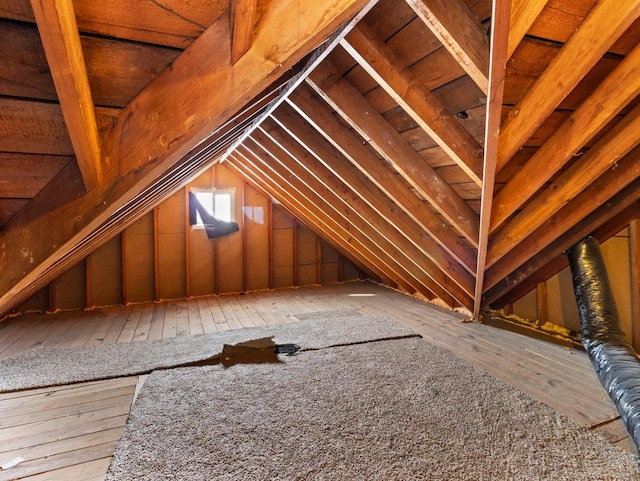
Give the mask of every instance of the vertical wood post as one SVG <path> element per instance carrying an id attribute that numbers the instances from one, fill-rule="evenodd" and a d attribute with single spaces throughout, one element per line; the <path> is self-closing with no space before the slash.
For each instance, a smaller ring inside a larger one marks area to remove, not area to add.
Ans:
<path id="1" fill-rule="evenodd" d="M 268 261 L 268 288 L 273 290 L 274 286 L 274 277 L 273 254 L 273 202 L 270 197 L 268 200 L 267 217 L 268 215 L 268 254 L 269 258 Z"/>
<path id="2" fill-rule="evenodd" d="M 542 282 L 537 285 L 537 306 L 538 318 L 539 324 L 543 324 L 548 321 L 548 303 L 547 286 L 546 282 Z"/>
<path id="3" fill-rule="evenodd" d="M 214 276 L 214 294 L 219 295 L 220 293 L 219 272 L 218 261 L 219 251 L 219 247 L 218 238 L 213 238 L 213 250 L 214 256 L 213 260 L 214 264 L 213 268 Z M 217 186 L 217 166 L 220 164 L 216 164 L 212 166 L 212 189 L 216 190 Z"/>
<path id="4" fill-rule="evenodd" d="M 242 288 L 243 292 L 248 292 L 248 277 L 247 254 L 247 215 L 245 210 L 246 204 L 246 181 L 243 177 L 241 181 L 241 200 L 242 222 L 240 226 L 242 235 Z"/>
<path id="5" fill-rule="evenodd" d="M 191 250 L 190 246 L 191 242 L 191 229 L 189 215 L 189 189 L 187 185 L 182 189 L 184 190 L 185 212 L 185 283 L 185 293 L 187 298 L 191 298 Z"/>
<path id="6" fill-rule="evenodd" d="M 159 292 L 159 279 L 160 275 L 159 270 L 159 250 L 158 227 L 158 209 L 157 207 L 153 209 L 153 230 L 154 252 L 154 299 L 157 303 L 160 299 Z"/>
<path id="7" fill-rule="evenodd" d="M 299 284 L 298 275 L 298 225 L 297 220 L 293 217 L 292 224 L 293 248 L 292 256 L 293 258 L 293 284 L 296 288 Z"/>
<path id="8" fill-rule="evenodd" d="M 121 293 L 122 303 L 125 307 L 128 303 L 128 298 L 126 278 L 126 228 L 121 234 Z"/>
<path id="9" fill-rule="evenodd" d="M 630 253 L 631 287 L 631 293 L 632 335 L 631 343 L 636 351 L 640 351 L 640 220 L 636 219 L 631 222 L 629 227 L 630 237 Z"/>
<path id="10" fill-rule="evenodd" d="M 93 266 L 92 255 L 89 255 L 85 261 L 85 307 L 88 308 L 93 307 L 92 290 L 92 272 Z"/>
<path id="11" fill-rule="evenodd" d="M 316 236 L 316 284 L 321 285 L 322 283 L 322 241 L 320 237 Z"/>

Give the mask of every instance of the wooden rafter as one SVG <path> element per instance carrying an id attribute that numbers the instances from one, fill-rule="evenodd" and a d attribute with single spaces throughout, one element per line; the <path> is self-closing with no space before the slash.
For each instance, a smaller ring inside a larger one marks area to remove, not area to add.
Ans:
<path id="1" fill-rule="evenodd" d="M 503 122 L 497 159 L 497 170 L 500 171 L 512 157 L 550 114 L 574 88 L 585 75 L 614 43 L 640 15 L 640 0 L 630 0 L 622 2 L 618 0 L 601 0 L 593 9 L 564 46 L 530 88 L 528 92 L 518 103 Z"/>
<path id="2" fill-rule="evenodd" d="M 547 182 L 589 141 L 616 115 L 640 93 L 640 46 L 637 46 L 607 77 L 578 108 L 567 119 L 495 196 L 492 217 L 492 232 L 507 220 L 509 216 L 519 208 L 540 188 Z"/>
<path id="3" fill-rule="evenodd" d="M 348 239 L 348 234 L 338 229 L 334 231 L 331 225 L 325 224 L 315 216 L 313 209 L 300 198 L 292 196 L 290 192 L 286 192 L 280 184 L 274 182 L 262 171 L 254 166 L 248 158 L 235 151 L 227 160 L 226 165 L 239 177 L 247 180 L 268 198 L 274 198 L 293 216 L 298 219 L 317 233 L 343 255 L 357 265 L 361 265 L 365 271 L 369 271 L 375 276 L 392 286 L 397 286 L 396 282 L 386 275 L 383 270 L 379 268 L 377 263 L 372 261 L 358 249 L 344 249 L 350 245 L 344 238 Z"/>
<path id="4" fill-rule="evenodd" d="M 250 48 L 252 43 L 254 26 L 256 21 L 257 7 L 257 0 L 235 0 L 230 2 L 230 12 L 232 20 L 231 61 L 234 65 Z"/>
<path id="5" fill-rule="evenodd" d="M 231 66 L 229 17 L 224 15 L 200 35 L 182 55 L 122 111 L 117 122 L 105 135 L 101 144 L 102 168 L 101 182 L 83 198 L 68 203 L 58 212 L 52 207 L 59 196 L 73 186 L 61 183 L 45 195 L 38 196 L 16 215 L 2 233 L 0 241 L 0 257 L 13 259 L 12 264 L 3 265 L 3 274 L 0 280 L 0 316 L 60 274 L 74 256 L 80 255 L 79 244 L 86 250 L 123 228 L 140 212 L 138 206 L 160 201 L 169 191 L 178 189 L 199 171 L 193 170 L 191 162 L 198 154 L 202 169 L 216 161 L 218 135 L 229 133 L 226 125 L 256 97 L 343 25 L 375 2 L 364 0 L 283 0 L 275 3 L 263 13 L 251 47 L 239 63 Z M 179 168 L 184 170 L 183 175 L 162 176 Z M 208 146 L 213 152 L 205 155 L 196 146 Z M 40 229 L 29 228 L 37 219 Z M 40 235 L 44 229 L 48 236 Z"/>
<path id="6" fill-rule="evenodd" d="M 355 235 L 349 230 L 350 223 L 343 218 L 342 223 L 327 213 L 335 211 L 324 198 L 304 184 L 301 180 L 289 173 L 284 175 L 285 168 L 275 157 L 248 141 L 237 149 L 235 159 L 239 155 L 262 175 L 280 187 L 278 198 L 285 198 L 288 194 L 293 202 L 304 202 L 307 206 L 307 212 L 314 218 L 329 226 L 336 233 L 340 233 L 345 247 L 351 245 L 350 252 L 358 252 L 365 256 L 369 265 L 376 265 L 385 276 L 390 278 L 407 292 L 414 292 L 418 291 L 426 295 L 434 296 L 431 292 L 404 269 L 393 256 L 365 237 Z M 247 148 L 247 144 L 251 145 L 265 156 L 266 154 L 268 160 L 263 159 L 252 150 Z"/>
<path id="7" fill-rule="evenodd" d="M 513 0 L 511 7 L 510 24 L 506 58 L 509 59 L 539 15 L 547 4 L 549 0 Z"/>
<path id="8" fill-rule="evenodd" d="M 599 183 L 591 184 L 610 168 L 615 168 L 618 161 L 640 143 L 640 105 L 629 113 L 588 151 L 539 194 L 530 201 L 523 210 L 494 234 L 488 253 L 487 265 L 492 265 L 530 235 L 551 216 L 557 212 L 587 187 L 592 186 L 603 191 L 608 187 Z M 592 206 L 592 202 L 588 201 L 576 208 L 580 213 Z"/>
<path id="9" fill-rule="evenodd" d="M 405 239 L 399 231 L 391 224 L 385 223 L 369 205 L 324 166 L 301 148 L 296 149 L 297 157 L 258 130 L 251 137 L 277 161 L 269 165 L 281 177 L 289 175 L 292 185 L 298 180 L 319 197 L 328 208 L 327 212 L 333 212 L 351 227 L 354 238 L 360 238 L 363 243 L 371 243 L 375 252 L 384 253 L 391 258 L 389 262 L 398 272 L 407 272 L 409 279 L 415 280 L 412 284 L 420 292 L 425 287 L 452 307 L 456 305 L 455 298 L 460 297 L 463 301 L 469 297 L 457 286 L 452 286 L 451 280 L 447 285 L 457 296 L 450 294 L 432 278 L 437 276 L 438 268 Z M 435 273 L 430 272 L 424 265 L 435 268 Z"/>
<path id="10" fill-rule="evenodd" d="M 426 199 L 449 221 L 453 224 L 468 241 L 477 247 L 479 222 L 476 214 L 452 187 L 443 179 L 369 103 L 346 79 L 335 79 L 336 72 L 332 65 L 325 62 L 313 71 L 307 79 L 308 83 L 368 142 Z"/>
<path id="11" fill-rule="evenodd" d="M 469 75 L 484 93 L 488 94 L 489 58 L 489 44 L 486 32 L 482 25 L 464 1 L 460 0 L 407 0 L 407 2 Z"/>
<path id="12" fill-rule="evenodd" d="M 474 307 L 473 314 L 474 318 L 478 318 L 482 307 L 482 296 L 487 253 L 489 242 L 489 235 L 496 170 L 496 156 L 498 148 L 507 55 L 507 44 L 509 31 L 510 5 L 510 0 L 498 0 L 493 3 L 492 21 L 494 26 L 491 36 L 491 62 L 489 76 L 489 90 L 485 131 L 484 169 L 481 202 L 479 243 L 478 250 L 476 283 L 474 293 Z"/>
<path id="13" fill-rule="evenodd" d="M 520 288 L 521 284 L 525 284 L 531 278 L 537 283 L 549 278 L 557 272 L 550 271 L 544 272 L 549 264 L 551 264 L 570 247 L 589 235 L 594 234 L 602 242 L 618 232 L 632 220 L 638 217 L 638 205 L 640 182 L 635 180 L 629 187 L 601 206 L 597 210 L 577 224 L 569 231 L 521 266 L 510 275 L 500 280 L 498 284 L 486 292 L 484 301 L 486 305 L 501 307 L 505 304 L 513 302 L 523 296 L 532 289 L 528 287 Z M 535 275 L 542 270 L 545 276 Z"/>
<path id="14" fill-rule="evenodd" d="M 436 242 L 425 236 L 414 222 L 400 210 L 371 183 L 365 181 L 355 168 L 325 141 L 320 139 L 310 126 L 306 126 L 292 110 L 283 106 L 274 113 L 278 126 L 266 120 L 262 125 L 268 132 L 272 139 L 285 149 L 303 165 L 317 176 L 324 177 L 328 187 L 337 191 L 347 191 L 349 195 L 349 205 L 354 206 L 367 220 L 376 219 L 375 227 L 384 232 L 390 242 L 427 274 L 439 287 L 455 298 L 464 300 L 471 294 L 473 283 L 472 277 L 447 255 L 443 260 L 443 252 Z M 438 265 L 433 258 L 437 258 L 443 263 Z M 430 286 L 431 290 L 437 293 L 438 289 Z"/>
<path id="15" fill-rule="evenodd" d="M 447 110 L 444 106 L 414 74 L 396 57 L 391 49 L 362 21 L 340 43 L 360 65 L 456 163 L 479 187 L 482 182 L 482 164 L 483 148 Z"/>
<path id="16" fill-rule="evenodd" d="M 610 169 L 603 175 L 556 213 L 548 218 L 526 239 L 511 250 L 509 254 L 494 264 L 487 273 L 486 280 L 486 285 L 488 289 L 509 275 L 533 256 L 544 249 L 593 212 L 598 206 L 603 204 L 640 176 L 640 147 L 636 149 L 619 162 L 615 168 Z"/>
<path id="17" fill-rule="evenodd" d="M 100 143 L 96 118 L 91 92 L 72 0 L 31 0 L 31 4 L 65 121 L 85 188 L 88 192 L 95 187 L 100 175 Z"/>
<path id="18" fill-rule="evenodd" d="M 354 135 L 342 125 L 332 113 L 328 105 L 319 98 L 312 96 L 312 92 L 301 86 L 288 97 L 287 101 L 307 122 L 313 126 L 316 132 L 334 146 L 346 159 L 398 206 L 431 237 L 439 242 L 443 249 L 447 252 L 470 273 L 475 273 L 475 253 L 472 247 L 458 235 L 455 229 L 445 223 L 437 216 L 426 202 L 418 198 L 402 180 L 398 178 L 392 167 L 386 162 L 380 160 Z"/>

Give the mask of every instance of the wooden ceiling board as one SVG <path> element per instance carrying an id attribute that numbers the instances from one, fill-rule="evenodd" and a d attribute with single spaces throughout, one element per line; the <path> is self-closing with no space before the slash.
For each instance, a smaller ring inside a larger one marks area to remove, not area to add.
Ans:
<path id="1" fill-rule="evenodd" d="M 12 217 L 26 205 L 27 201 L 26 199 L 22 199 L 0 198 L 0 228 L 1 228 L 10 221 Z"/>
<path id="2" fill-rule="evenodd" d="M 366 17 L 367 24 L 385 41 L 396 34 L 410 23 L 416 16 L 414 12 L 409 8 L 405 0 L 385 0 L 377 4 Z"/>
<path id="3" fill-rule="evenodd" d="M 166 0 L 161 3 L 150 0 L 103 0 L 99 2 L 91 0 L 76 0 L 74 4 L 78 25 L 81 32 L 97 34 L 103 36 L 132 40 L 184 49 L 194 41 L 207 27 L 228 10 L 229 0 L 203 0 L 195 2 L 186 2 L 179 0 Z M 0 5 L 0 16 L 13 19 L 30 22 L 35 22 L 29 0 L 1 0 Z"/>
<path id="4" fill-rule="evenodd" d="M 135 42 L 88 36 L 82 36 L 81 40 L 94 102 L 98 106 L 123 108 L 162 72 L 167 69 L 182 51 L 174 48 L 161 47 Z"/>
<path id="5" fill-rule="evenodd" d="M 7 152 L 46 154 L 59 155 L 75 155 L 59 104 L 37 102 L 29 100 L 21 100 L 10 98 L 0 98 L 0 151 Z"/>
<path id="6" fill-rule="evenodd" d="M 2 175 L 0 179 L 0 198 L 30 199 L 39 193 L 42 188 L 69 162 L 73 160 L 73 157 L 67 156 L 24 154 L 0 152 L 0 171 Z"/>
<path id="7" fill-rule="evenodd" d="M 0 58 L 2 58 L 2 75 L 0 75 L 0 95 L 4 96 L 57 101 L 57 96 L 41 40 L 35 25 L 7 20 L 0 19 Z"/>

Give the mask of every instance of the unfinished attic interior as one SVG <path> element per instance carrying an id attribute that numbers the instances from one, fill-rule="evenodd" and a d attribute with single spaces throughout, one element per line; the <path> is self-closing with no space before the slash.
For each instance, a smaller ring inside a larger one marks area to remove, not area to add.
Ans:
<path id="1" fill-rule="evenodd" d="M 590 280 L 611 287 L 618 337 L 636 363 L 640 341 L 640 106 L 640 0 L 0 0 L 0 479 L 470 479 L 640 479 L 633 429 L 605 390 L 580 343 L 589 309 L 578 310 L 567 252 L 587 238 L 595 238 L 606 267 Z M 625 386 L 638 389 L 640 377 L 632 367 Z"/>

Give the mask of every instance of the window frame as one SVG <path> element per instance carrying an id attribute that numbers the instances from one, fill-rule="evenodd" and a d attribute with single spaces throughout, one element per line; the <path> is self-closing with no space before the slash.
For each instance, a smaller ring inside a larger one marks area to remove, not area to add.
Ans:
<path id="1" fill-rule="evenodd" d="M 198 196 L 199 193 L 212 193 L 213 211 L 212 216 L 220 218 L 216 215 L 215 208 L 215 198 L 216 194 L 228 194 L 230 201 L 230 222 L 235 222 L 236 215 L 235 208 L 235 204 L 236 188 L 190 188 L 190 192 L 208 209 L 209 206 L 204 204 Z M 201 223 L 191 224 L 191 228 L 197 230 L 202 230 L 206 227 Z M 197 218 L 200 217 L 198 213 Z"/>

